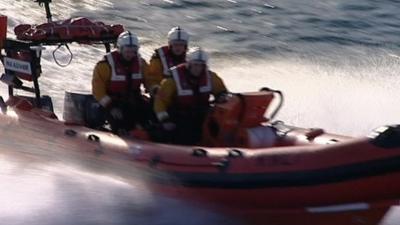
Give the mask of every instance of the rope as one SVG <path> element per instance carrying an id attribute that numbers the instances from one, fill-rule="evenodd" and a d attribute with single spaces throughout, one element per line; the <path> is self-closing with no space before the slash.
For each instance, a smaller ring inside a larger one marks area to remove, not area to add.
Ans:
<path id="1" fill-rule="evenodd" d="M 53 51 L 52 56 L 53 54 L 53 58 L 56 64 L 61 67 L 66 67 L 71 64 L 71 63 L 73 59 L 73 54 L 70 49 L 68 45 L 66 44 L 61 44 Z M 70 55 L 69 61 L 65 64 L 61 64 L 57 59 L 55 55 L 55 53 L 63 46 L 65 46 L 68 51 Z"/>

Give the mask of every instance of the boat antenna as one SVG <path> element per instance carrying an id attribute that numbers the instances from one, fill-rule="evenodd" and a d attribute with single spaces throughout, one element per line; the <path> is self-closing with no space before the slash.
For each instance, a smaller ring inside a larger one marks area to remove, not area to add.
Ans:
<path id="1" fill-rule="evenodd" d="M 47 20 L 49 23 L 52 22 L 52 16 L 50 8 L 50 2 L 51 4 L 52 0 L 33 0 L 38 3 L 39 3 L 40 6 L 43 6 L 44 5 L 46 12 L 46 16 Z"/>

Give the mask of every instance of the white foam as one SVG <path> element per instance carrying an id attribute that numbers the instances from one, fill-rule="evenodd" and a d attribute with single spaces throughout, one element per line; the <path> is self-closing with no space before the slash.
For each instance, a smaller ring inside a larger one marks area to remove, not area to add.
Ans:
<path id="1" fill-rule="evenodd" d="M 215 65 L 215 69 L 224 77 L 227 84 L 233 91 L 250 91 L 265 86 L 282 90 L 286 97 L 286 103 L 278 118 L 286 121 L 291 124 L 308 127 L 319 127 L 326 128 L 330 131 L 359 136 L 366 134 L 373 128 L 386 124 L 400 123 L 400 101 L 398 97 L 400 93 L 399 87 L 400 83 L 397 73 L 400 69 L 399 63 L 390 58 L 381 58 L 377 56 L 376 60 L 367 60 L 362 63 L 358 63 L 339 66 L 331 66 L 316 62 L 311 62 L 305 59 L 280 59 L 271 61 L 237 62 L 229 62 Z"/>

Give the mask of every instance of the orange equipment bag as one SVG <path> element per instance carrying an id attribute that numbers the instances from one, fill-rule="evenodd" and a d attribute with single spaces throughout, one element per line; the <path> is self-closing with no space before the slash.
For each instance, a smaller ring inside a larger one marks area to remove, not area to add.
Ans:
<path id="1" fill-rule="evenodd" d="M 241 132 L 242 129 L 252 128 L 260 126 L 263 123 L 268 121 L 264 116 L 270 104 L 274 98 L 274 94 L 271 92 L 260 91 L 262 92 L 254 92 L 237 95 L 232 95 L 228 97 L 226 102 L 216 104 L 206 119 L 204 125 L 203 143 L 208 146 L 218 147 L 227 146 L 236 146 L 238 141 L 238 136 Z"/>

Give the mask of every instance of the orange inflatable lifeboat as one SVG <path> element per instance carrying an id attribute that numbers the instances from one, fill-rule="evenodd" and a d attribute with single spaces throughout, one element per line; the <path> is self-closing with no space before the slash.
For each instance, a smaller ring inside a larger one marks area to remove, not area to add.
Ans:
<path id="1" fill-rule="evenodd" d="M 8 39 L 5 44 L 6 55 L 1 57 L 6 71 L 1 80 L 7 84 L 10 97 L 6 102 L 0 97 L 0 138 L 0 156 L 7 154 L 13 155 L 22 154 L 29 155 L 31 151 L 44 157 L 51 155 L 53 160 L 66 163 L 75 162 L 102 165 L 90 168 L 100 173 L 110 173 L 128 181 L 140 179 L 153 191 L 204 206 L 211 207 L 255 224 L 292 225 L 336 225 L 340 224 L 353 225 L 377 225 L 390 206 L 397 205 L 400 198 L 400 126 L 385 126 L 376 130 L 367 137 L 354 138 L 330 134 L 321 129 L 311 129 L 289 126 L 273 119 L 283 100 L 275 102 L 275 96 L 282 96 L 280 92 L 265 88 L 260 91 L 250 93 L 230 94 L 224 103 L 214 103 L 204 124 L 204 140 L 198 146 L 180 146 L 169 144 L 162 144 L 130 137 L 119 137 L 108 132 L 91 129 L 82 125 L 59 120 L 52 110 L 51 99 L 47 96 L 41 96 L 38 79 L 41 72 L 40 61 L 40 49 L 32 42 L 26 43 Z M 15 95 L 14 88 L 34 92 L 34 97 Z M 15 56 L 19 52 L 29 53 L 29 58 L 19 59 Z M 21 81 L 33 82 L 34 88 L 26 88 Z M 276 110 L 272 110 L 276 104 Z"/>
<path id="2" fill-rule="evenodd" d="M 115 175 L 128 180 L 141 179 L 147 184 L 148 188 L 158 193 L 216 209 L 244 220 L 251 224 L 301 225 L 312 224 L 330 225 L 343 224 L 360 224 L 377 225 L 392 204 L 397 206 L 400 194 L 400 126 L 388 126 L 377 129 L 369 137 L 353 138 L 327 134 L 321 130 L 299 128 L 285 125 L 281 122 L 263 124 L 270 134 L 274 135 L 269 147 L 257 148 L 233 147 L 180 146 L 161 144 L 129 138 L 122 138 L 106 132 L 90 129 L 83 126 L 73 126 L 59 120 L 50 111 L 38 108 L 28 98 L 15 96 L 7 101 L 7 115 L 0 115 L 0 146 L 6 146 L 14 152 L 25 152 L 19 146 L 27 146 L 56 155 L 58 161 L 67 161 L 72 157 L 84 161 L 88 160 L 103 164 L 108 171 L 119 170 Z M 18 141 L 18 145 L 10 145 L 8 140 Z"/>
<path id="3" fill-rule="evenodd" d="M 367 138 L 353 138 L 325 133 L 322 129 L 305 129 L 286 125 L 281 122 L 265 122 L 264 114 L 273 99 L 273 91 L 262 91 L 231 96 L 226 103 L 215 104 L 205 124 L 205 143 L 199 147 L 167 146 L 140 147 L 135 153 L 135 159 L 143 170 L 150 174 L 148 181 L 155 190 L 183 199 L 188 199 L 210 205 L 224 206 L 228 211 L 241 215 L 258 224 L 295 224 L 358 224 L 352 219 L 361 217 L 365 224 L 377 224 L 390 205 L 397 204 L 400 193 L 400 126 L 388 126 L 377 129 Z"/>

